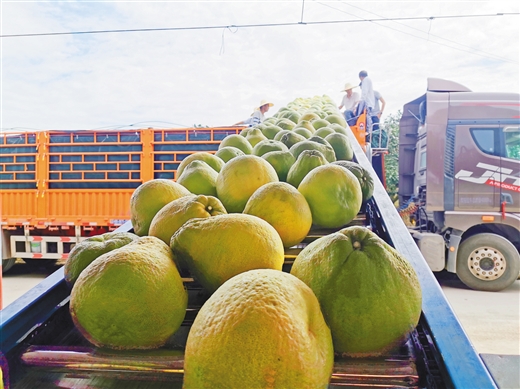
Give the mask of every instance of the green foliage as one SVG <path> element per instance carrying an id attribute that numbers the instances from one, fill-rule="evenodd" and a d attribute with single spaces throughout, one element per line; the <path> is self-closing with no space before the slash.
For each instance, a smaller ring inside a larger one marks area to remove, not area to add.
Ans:
<path id="1" fill-rule="evenodd" d="M 396 113 L 388 116 L 383 123 L 382 127 L 387 133 L 389 138 L 388 149 L 388 153 L 385 157 L 385 168 L 387 191 L 392 198 L 393 198 L 397 195 L 399 179 L 398 165 L 399 155 L 399 122 L 402 115 L 401 110 Z"/>

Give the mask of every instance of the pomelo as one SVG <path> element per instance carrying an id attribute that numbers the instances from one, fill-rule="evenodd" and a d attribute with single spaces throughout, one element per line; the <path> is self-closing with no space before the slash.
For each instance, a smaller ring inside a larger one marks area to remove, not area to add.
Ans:
<path id="1" fill-rule="evenodd" d="M 291 146 L 289 150 L 296 158 L 305 150 L 315 150 L 320 151 L 324 155 L 328 162 L 332 162 L 336 160 L 335 154 L 334 150 L 331 145 L 320 137 L 314 136 L 308 139 L 297 143 Z"/>
<path id="2" fill-rule="evenodd" d="M 173 201 L 166 205 L 156 214 L 151 223 L 149 231 L 149 236 L 154 236 L 160 239 L 164 242 L 169 245 L 172 235 L 186 222 L 194 218 L 205 218 L 219 215 L 227 213 L 223 205 L 216 197 L 200 195 L 186 196 Z"/>
<path id="3" fill-rule="evenodd" d="M 149 227 L 152 220 L 155 215 L 160 209 L 171 201 L 184 196 L 191 195 L 188 189 L 173 181 L 164 179 L 155 179 L 146 182 L 137 187 L 130 198 L 130 208 L 131 222 L 134 229 L 134 233 L 139 236 L 143 236 L 148 234 Z"/>
<path id="4" fill-rule="evenodd" d="M 250 144 L 253 148 L 258 143 L 269 138 L 263 135 L 262 131 L 258 129 L 251 129 L 248 134 L 247 133 L 246 139 Z M 245 153 L 247 154 L 251 154 L 252 150 L 251 149 L 251 153 Z"/>
<path id="5" fill-rule="evenodd" d="M 266 221 L 275 228 L 282 240 L 284 247 L 291 247 L 299 243 L 307 236 L 312 224 L 312 215 L 308 204 L 303 195 L 294 187 L 284 182 L 267 183 L 255 191 L 246 204 L 243 213 L 256 216 Z"/>
<path id="6" fill-rule="evenodd" d="M 360 183 L 361 188 L 363 197 L 363 201 L 366 201 L 372 197 L 374 189 L 374 182 L 370 172 L 357 163 L 350 161 L 337 161 L 332 164 L 335 164 L 345 168 L 355 175 Z"/>
<path id="7" fill-rule="evenodd" d="M 296 160 L 292 154 L 288 151 L 272 151 L 262 155 L 262 158 L 269 162 L 275 170 L 278 176 L 279 181 L 286 181 L 289 170 Z"/>
<path id="8" fill-rule="evenodd" d="M 254 148 L 252 154 L 257 156 L 261 156 L 266 153 L 272 151 L 288 151 L 288 147 L 283 143 L 280 141 L 275 140 L 267 139 L 256 144 Z"/>
<path id="9" fill-rule="evenodd" d="M 229 214 L 206 218 L 189 219 L 172 237 L 170 244 L 175 260 L 181 268 L 187 267 L 192 275 L 208 292 L 212 293 L 229 278 L 248 270 L 263 268 L 281 270 L 284 262 L 284 249 L 282 241 L 276 230 L 267 222 L 258 217 L 245 214 Z"/>
<path id="10" fill-rule="evenodd" d="M 72 286 L 78 278 L 80 273 L 93 261 L 101 255 L 130 243 L 139 237 L 131 232 L 108 232 L 100 235 L 89 237 L 75 245 L 70 252 L 67 260 L 64 266 L 64 278 L 68 285 Z"/>
<path id="11" fill-rule="evenodd" d="M 291 132 L 286 133 L 280 138 L 280 142 L 284 143 L 289 149 L 297 143 L 301 142 L 306 140 L 305 136 L 304 136 L 293 131 L 289 131 Z"/>
<path id="12" fill-rule="evenodd" d="M 177 178 L 176 182 L 184 187 L 194 194 L 201 195 L 216 196 L 216 181 L 218 174 L 215 170 L 202 160 L 192 160 L 183 170 L 181 175 Z"/>
<path id="13" fill-rule="evenodd" d="M 261 186 L 269 182 L 278 182 L 278 175 L 274 168 L 264 159 L 260 157 L 252 155 L 245 155 L 234 158 L 225 164 L 218 176 L 216 185 L 217 191 L 217 196 L 221 201 L 228 212 L 242 212 L 250 196 Z"/>
<path id="14" fill-rule="evenodd" d="M 333 132 L 325 137 L 324 139 L 331 145 L 335 152 L 336 160 L 344 160 L 349 161 L 353 159 L 354 154 L 352 146 L 349 138 L 345 135 L 337 132 Z"/>
<path id="15" fill-rule="evenodd" d="M 317 150 L 304 150 L 298 157 L 295 163 L 291 167 L 288 173 L 286 182 L 297 188 L 303 179 L 310 171 L 319 166 L 326 165 L 328 162 L 321 152 Z"/>
<path id="16" fill-rule="evenodd" d="M 218 173 L 225 163 L 219 158 L 214 155 L 207 152 L 196 152 L 191 154 L 183 159 L 179 165 L 176 174 L 176 178 L 178 178 L 182 175 L 183 171 L 192 161 L 199 160 L 203 161 L 206 163 L 214 170 Z"/>
<path id="17" fill-rule="evenodd" d="M 307 128 L 303 127 L 296 127 L 292 130 L 293 132 L 293 133 L 301 135 L 307 139 L 313 136 L 313 132 L 309 131 Z"/>
<path id="18" fill-rule="evenodd" d="M 354 219 L 360 210 L 362 203 L 362 194 L 359 182 L 355 176 L 346 169 L 336 165 L 328 164 L 314 168 L 308 173 L 301 182 L 298 189 L 305 197 L 311 209 L 314 224 L 321 227 L 330 228 L 336 228 L 344 226 Z"/>
<path id="19" fill-rule="evenodd" d="M 168 245 L 157 238 L 146 236 L 122 247 L 104 254 L 96 259 L 82 271 L 72 289 L 70 300 L 70 312 L 74 324 L 89 342 L 100 348 L 106 347 L 116 349 L 147 349 L 161 347 L 178 330 L 186 314 L 188 296 Z"/>
<path id="20" fill-rule="evenodd" d="M 233 146 L 225 146 L 221 148 L 214 155 L 220 158 L 225 162 L 229 162 L 228 161 L 233 158 L 241 155 L 245 155 L 245 153 L 239 149 Z"/>
<path id="21" fill-rule="evenodd" d="M 366 227 L 353 226 L 315 240 L 303 249 L 294 261 L 291 273 L 306 283 L 314 292 L 320 302 L 324 316 L 331 329 L 335 352 L 342 353 L 352 357 L 367 357 L 380 355 L 401 345 L 418 323 L 421 312 L 421 290 L 417 275 L 411 265 L 399 253 Z"/>
<path id="22" fill-rule="evenodd" d="M 225 147 L 230 146 L 235 147 L 242 151 L 245 154 L 251 154 L 253 148 L 251 144 L 246 140 L 252 130 L 250 127 L 246 129 L 242 130 L 241 135 L 232 134 L 225 137 L 220 143 L 218 148 L 219 150 Z"/>
<path id="23" fill-rule="evenodd" d="M 329 330 L 323 318 L 318 301 L 310 289 L 296 277 L 284 272 L 264 269 L 245 272 L 232 278 L 219 288 L 205 303 L 196 317 L 189 333 L 185 351 L 184 374 L 184 389 L 213 389 L 236 388 L 259 389 L 265 388 L 278 389 L 327 389 L 335 359 Z"/>

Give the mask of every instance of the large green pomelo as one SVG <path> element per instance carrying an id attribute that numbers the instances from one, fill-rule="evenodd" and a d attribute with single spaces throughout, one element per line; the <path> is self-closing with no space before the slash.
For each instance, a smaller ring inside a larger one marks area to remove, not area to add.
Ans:
<path id="1" fill-rule="evenodd" d="M 304 150 L 298 157 L 295 163 L 291 167 L 288 173 L 286 182 L 297 188 L 303 179 L 310 171 L 319 166 L 327 164 L 328 162 L 324 156 L 320 151 L 316 150 Z"/>
<path id="2" fill-rule="evenodd" d="M 344 226 L 353 220 L 359 212 L 362 204 L 362 194 L 359 182 L 355 176 L 346 169 L 336 165 L 330 164 L 316 167 L 307 174 L 299 185 L 298 190 L 303 194 L 310 206 L 313 218 L 313 224 L 321 227 L 330 228 L 336 228 Z"/>
<path id="3" fill-rule="evenodd" d="M 288 151 L 288 147 L 283 143 L 280 141 L 268 139 L 262 141 L 258 143 L 254 146 L 252 154 L 257 156 L 261 156 L 266 153 L 272 151 Z"/>
<path id="4" fill-rule="evenodd" d="M 324 118 L 330 123 L 336 123 L 340 125 L 344 128 L 348 125 L 347 124 L 345 118 L 340 114 L 330 114 Z"/>
<path id="5" fill-rule="evenodd" d="M 324 126 L 326 127 L 322 127 L 315 132 L 314 135 L 319 137 L 324 138 L 329 135 L 335 133 L 335 132 L 336 131 L 328 126 Z"/>
<path id="6" fill-rule="evenodd" d="M 297 158 L 304 150 L 317 150 L 321 152 L 330 163 L 336 160 L 335 154 L 334 150 L 330 144 L 317 141 L 318 138 L 324 142 L 327 142 L 321 138 L 314 136 L 308 139 L 297 143 L 290 147 L 289 151 Z M 316 137 L 317 139 L 312 140 Z"/>
<path id="7" fill-rule="evenodd" d="M 280 138 L 280 142 L 281 142 L 286 145 L 289 149 L 293 147 L 296 144 L 306 140 L 304 136 L 292 131 L 286 133 Z"/>
<path id="8" fill-rule="evenodd" d="M 372 197 L 374 189 L 374 182 L 370 172 L 357 163 L 350 161 L 345 161 L 344 160 L 332 162 L 335 164 L 347 169 L 354 174 L 360 183 L 363 196 L 363 201 L 366 201 Z"/>
<path id="9" fill-rule="evenodd" d="M 416 327 L 421 313 L 422 295 L 418 278 L 414 270 L 404 257 L 375 234 L 365 227 L 353 226 L 320 238 L 306 246 L 297 257 L 290 272 L 306 283 L 314 292 L 320 302 L 325 318 L 331 329 L 335 352 L 342 353 L 352 357 L 365 357 L 381 355 L 401 345 L 412 330 Z"/>
<path id="10" fill-rule="evenodd" d="M 353 159 L 354 154 L 352 146 L 349 138 L 345 135 L 337 132 L 333 132 L 325 137 L 325 140 L 331 145 L 335 152 L 336 160 L 344 160 L 349 161 Z"/>
<path id="11" fill-rule="evenodd" d="M 272 151 L 262 155 L 262 158 L 269 162 L 273 167 L 276 171 L 277 174 L 280 181 L 285 182 L 287 181 L 287 176 L 291 166 L 295 163 L 296 159 L 289 151 Z"/>
<path id="12" fill-rule="evenodd" d="M 247 140 L 247 138 L 253 129 L 249 128 L 242 131 L 241 135 L 233 134 L 226 136 L 220 143 L 218 148 L 220 149 L 224 147 L 229 146 L 235 147 L 241 150 L 245 154 L 251 154 L 253 147 Z M 243 132 L 246 136 L 241 136 Z"/>
<path id="13" fill-rule="evenodd" d="M 229 160 L 238 156 L 245 155 L 243 151 L 236 147 L 232 146 L 226 146 L 219 148 L 219 150 L 214 155 L 220 158 L 225 162 L 228 162 Z"/>
<path id="14" fill-rule="evenodd" d="M 276 125 L 282 128 L 282 129 L 291 130 L 297 125 L 292 121 L 289 119 L 285 118 L 281 118 L 277 120 Z"/>
<path id="15" fill-rule="evenodd" d="M 216 182 L 218 173 L 205 162 L 201 160 L 194 160 L 187 165 L 182 172 L 182 174 L 177 178 L 176 182 L 184 187 L 194 194 L 199 195 L 216 196 Z"/>
<path id="16" fill-rule="evenodd" d="M 301 135 L 307 139 L 313 136 L 313 132 L 309 131 L 307 128 L 303 127 L 296 127 L 292 130 L 293 132 L 293 133 Z"/>
<path id="17" fill-rule="evenodd" d="M 75 245 L 70 252 L 67 260 L 64 266 L 64 278 L 69 286 L 73 286 L 82 271 L 93 261 L 100 256 L 108 252 L 121 247 L 139 238 L 137 235 L 129 232 L 108 232 L 100 235 L 89 237 Z"/>
<path id="18" fill-rule="evenodd" d="M 183 171 L 192 161 L 196 160 L 200 160 L 205 162 L 218 173 L 224 165 L 224 161 L 212 154 L 205 152 L 197 152 L 188 156 L 182 160 L 177 169 L 176 178 L 178 178 L 182 175 Z M 241 138 L 238 134 L 237 136 Z"/>
<path id="19" fill-rule="evenodd" d="M 283 130 L 282 128 L 276 125 L 272 124 L 273 125 L 264 125 L 262 129 L 261 130 L 264 136 L 265 136 L 269 139 L 274 139 L 277 133 Z"/>

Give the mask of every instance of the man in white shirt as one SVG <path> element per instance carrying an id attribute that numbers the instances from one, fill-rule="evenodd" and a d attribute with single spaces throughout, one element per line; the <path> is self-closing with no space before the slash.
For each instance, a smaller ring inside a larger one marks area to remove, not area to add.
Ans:
<path id="1" fill-rule="evenodd" d="M 359 77 L 361 81 L 361 100 L 365 101 L 367 108 L 368 116 L 372 116 L 372 111 L 375 106 L 375 98 L 372 80 L 368 77 L 368 73 L 364 70 L 359 72 Z"/>
<path id="2" fill-rule="evenodd" d="M 354 117 L 355 109 L 360 99 L 360 96 L 358 92 L 353 92 L 352 90 L 357 87 L 350 83 L 346 83 L 343 91 L 347 92 L 343 97 L 342 101 L 339 107 L 340 110 L 344 108 L 344 115 L 347 122 Z"/>

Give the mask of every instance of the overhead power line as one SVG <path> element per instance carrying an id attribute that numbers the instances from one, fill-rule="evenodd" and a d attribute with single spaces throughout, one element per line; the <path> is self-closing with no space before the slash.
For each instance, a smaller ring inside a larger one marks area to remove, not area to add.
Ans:
<path id="1" fill-rule="evenodd" d="M 335 24 L 346 23 L 381 22 L 395 21 L 418 20 L 446 19 L 461 18 L 469 18 L 490 17 L 520 15 L 520 13 L 497 13 L 495 14 L 488 14 L 472 15 L 468 14 L 458 15 L 427 16 L 407 17 L 382 18 L 364 19 L 339 20 L 295 22 L 279 23 L 246 24 L 238 25 L 199 26 L 175 27 L 153 28 L 125 29 L 92 30 L 88 31 L 54 32 L 14 34 L 8 34 L 0 35 L 0 38 L 33 37 L 72 35 L 97 34 L 116 33 L 147 32 L 170 31 L 204 30 L 215 29 L 238 28 L 278 27 L 283 26 Z"/>
<path id="2" fill-rule="evenodd" d="M 508 58 L 499 56 L 474 47 L 463 44 L 434 34 L 430 34 L 429 30 L 426 32 L 417 28 L 415 28 L 399 22 L 390 18 L 385 18 L 382 16 L 373 12 L 369 11 L 341 0 L 336 0 L 338 2 L 371 14 L 386 20 L 392 21 L 402 26 L 427 34 L 427 38 L 416 35 L 412 33 L 408 32 L 378 23 L 372 20 L 363 18 L 354 14 L 319 1 L 313 0 L 317 3 L 345 14 L 360 18 L 360 20 L 366 20 L 382 27 L 386 28 L 420 39 L 426 40 L 429 42 L 457 50 L 486 58 L 508 62 L 513 63 L 517 63 L 519 62 Z M 431 36 L 447 42 L 470 49 L 470 50 L 463 49 L 429 39 Z M 520 15 L 517 13 L 500 13 L 496 16 L 509 15 Z M 432 17 L 428 20 L 431 22 L 436 17 Z"/>

